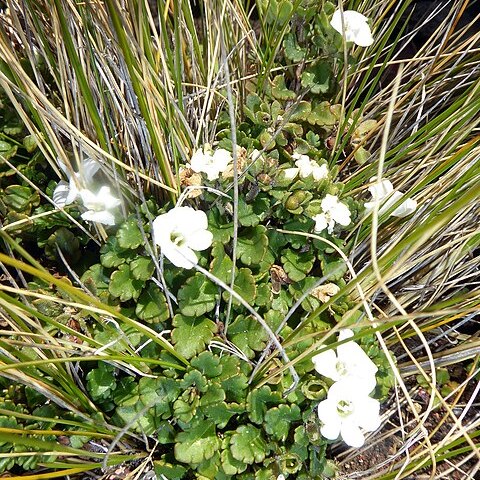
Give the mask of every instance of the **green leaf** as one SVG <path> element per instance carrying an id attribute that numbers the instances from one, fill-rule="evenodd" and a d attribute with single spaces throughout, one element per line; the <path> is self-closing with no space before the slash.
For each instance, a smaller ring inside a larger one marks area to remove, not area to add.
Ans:
<path id="1" fill-rule="evenodd" d="M 302 61 L 306 57 L 307 51 L 306 49 L 299 46 L 293 33 L 289 33 L 285 35 L 283 44 L 286 58 L 296 63 Z M 294 120 L 291 118 L 292 122 Z"/>
<path id="2" fill-rule="evenodd" d="M 130 268 L 135 279 L 145 281 L 151 278 L 153 274 L 154 270 L 154 265 L 151 259 L 146 257 L 138 257 L 130 263 Z"/>
<path id="3" fill-rule="evenodd" d="M 222 372 L 221 358 L 211 352 L 204 351 L 190 361 L 192 367 L 195 368 L 208 378 L 218 377 Z"/>
<path id="4" fill-rule="evenodd" d="M 88 373 L 86 377 L 87 379 L 87 387 L 89 392 L 94 400 L 99 401 L 109 399 L 116 387 L 116 383 L 114 375 L 114 367 L 104 362 L 99 362 L 99 366 Z"/>
<path id="5" fill-rule="evenodd" d="M 119 298 L 122 302 L 138 298 L 144 286 L 144 282 L 134 278 L 129 266 L 126 264 L 121 264 L 119 269 L 112 273 L 110 280 L 109 291 L 112 296 Z"/>
<path id="6" fill-rule="evenodd" d="M 335 259 L 338 257 L 331 257 L 325 254 L 319 255 L 322 272 L 323 275 L 328 275 L 328 279 L 332 281 L 339 280 L 344 276 L 347 271 L 347 266 L 343 259 Z"/>
<path id="7" fill-rule="evenodd" d="M 221 462 L 223 470 L 227 475 L 233 476 L 237 474 L 241 473 L 246 470 L 247 464 L 234 458 L 230 449 L 224 449 L 221 454 Z"/>
<path id="8" fill-rule="evenodd" d="M 27 135 L 23 140 L 23 145 L 25 149 L 26 149 L 28 153 L 32 153 L 37 147 L 38 145 L 37 136 L 35 135 Z"/>
<path id="9" fill-rule="evenodd" d="M 217 208 L 212 208 L 207 212 L 208 222 L 209 231 L 212 233 L 214 241 L 224 244 L 228 243 L 233 234 L 233 225 L 231 222 L 227 223 L 224 222 L 225 216 L 221 215 Z"/>
<path id="10" fill-rule="evenodd" d="M 248 386 L 248 376 L 242 371 L 241 367 L 248 364 L 240 364 L 240 360 L 235 357 L 226 355 L 221 357 L 222 372 L 217 381 L 219 381 L 226 394 L 227 401 L 244 402 L 246 398 Z"/>
<path id="11" fill-rule="evenodd" d="M 288 276 L 294 283 L 303 280 L 311 270 L 315 261 L 315 256 L 308 251 L 306 252 L 298 252 L 291 249 L 283 249 L 281 258 L 284 269 Z"/>
<path id="12" fill-rule="evenodd" d="M 118 243 L 121 248 L 130 249 L 135 249 L 141 245 L 144 241 L 144 238 L 135 218 L 130 218 L 121 225 L 116 235 Z"/>
<path id="13" fill-rule="evenodd" d="M 256 266 L 261 262 L 267 252 L 268 244 L 268 238 L 265 233 L 267 229 L 263 226 L 260 225 L 252 228 L 246 228 L 238 238 L 237 251 L 237 258 L 239 258 L 244 265 L 251 266 L 249 265 Z"/>
<path id="14" fill-rule="evenodd" d="M 230 442 L 230 447 L 232 455 L 235 459 L 246 464 L 261 463 L 265 458 L 269 450 L 267 444 L 263 438 L 259 429 L 250 424 L 239 426 L 236 431 L 232 436 Z"/>
<path id="15" fill-rule="evenodd" d="M 308 457 L 308 447 L 310 443 L 304 427 L 302 424 L 295 429 L 294 437 L 294 441 L 292 447 L 290 448 L 290 452 L 295 453 L 299 457 L 302 462 L 306 461 Z"/>
<path id="16" fill-rule="evenodd" d="M 198 406 L 199 406 L 200 398 L 198 394 L 189 391 L 185 391 L 174 403 L 174 417 L 178 421 L 182 422 L 186 424 L 190 423 L 196 415 Z"/>
<path id="17" fill-rule="evenodd" d="M 179 433 L 175 439 L 176 443 L 174 449 L 175 458 L 182 463 L 191 464 L 197 464 L 202 462 L 211 458 L 220 447 L 220 441 L 216 434 L 215 425 L 213 422 L 205 420 L 198 423 L 187 431 Z"/>
<path id="18" fill-rule="evenodd" d="M 157 286 L 153 283 L 149 283 L 145 289 L 142 292 L 138 300 L 135 311 L 136 317 L 151 323 L 157 323 L 162 322 L 169 318 L 169 313 L 165 296 Z"/>
<path id="19" fill-rule="evenodd" d="M 330 89 L 331 75 L 332 73 L 330 64 L 325 61 L 320 61 L 315 64 L 307 68 L 301 75 L 301 81 L 302 87 L 310 89 L 313 94 L 327 93 Z"/>
<path id="20" fill-rule="evenodd" d="M 173 321 L 174 329 L 172 333 L 172 340 L 178 353 L 188 359 L 205 350 L 205 346 L 209 343 L 217 329 L 216 324 L 210 320 L 204 317 L 197 318 L 191 317 L 187 317 L 179 314 L 174 317 Z"/>
<path id="21" fill-rule="evenodd" d="M 284 402 L 278 392 L 272 392 L 269 386 L 265 385 L 253 390 L 248 394 L 247 401 L 247 410 L 249 413 L 249 417 L 252 422 L 259 424 L 263 422 L 268 405 L 278 405 Z"/>
<path id="22" fill-rule="evenodd" d="M 265 348 L 265 344 L 268 338 L 268 335 L 259 323 L 254 318 L 241 315 L 240 314 L 228 328 L 228 338 L 249 358 L 253 358 L 255 355 L 255 351 L 261 351 Z"/>
<path id="23" fill-rule="evenodd" d="M 11 185 L 6 187 L 2 199 L 6 206 L 19 213 L 30 214 L 31 210 L 33 206 L 38 206 L 40 202 L 40 197 L 38 192 L 32 190 L 30 187 L 17 185 Z"/>
<path id="24" fill-rule="evenodd" d="M 106 268 L 115 268 L 124 263 L 129 261 L 135 257 L 135 252 L 129 249 L 121 248 L 116 237 L 110 237 L 105 244 L 101 246 L 100 253 L 101 253 L 100 258 L 101 264 Z"/>
<path id="25" fill-rule="evenodd" d="M 259 217 L 253 211 L 252 205 L 246 203 L 243 199 L 239 199 L 238 206 L 238 218 L 240 225 L 245 226 L 254 226 L 258 225 L 259 221 Z"/>
<path id="26" fill-rule="evenodd" d="M 271 409 L 265 414 L 265 429 L 267 433 L 274 436 L 278 441 L 285 441 L 289 433 L 291 423 L 301 420 L 301 413 L 300 408 L 296 405 L 286 405 L 284 404 Z"/>
<path id="27" fill-rule="evenodd" d="M 318 125 L 319 126 L 333 127 L 339 119 L 337 112 L 334 105 L 330 105 L 329 103 L 325 101 L 318 104 L 312 108 L 312 111 L 308 119 L 309 123 Z"/>
<path id="28" fill-rule="evenodd" d="M 249 305 L 253 305 L 256 295 L 256 283 L 254 278 L 250 269 L 246 268 L 240 268 L 235 278 L 234 283 L 234 291 L 238 293 Z M 224 300 L 227 301 L 230 295 L 227 291 L 223 291 L 222 295 Z M 233 301 L 234 305 L 240 305 L 240 302 L 234 298 Z"/>
<path id="29" fill-rule="evenodd" d="M 170 480 L 181 480 L 184 476 L 187 471 L 186 468 L 180 465 L 173 465 L 164 460 L 154 460 L 153 462 L 154 466 L 154 470 L 157 478 L 162 479 L 162 474 L 166 478 Z"/>
<path id="30" fill-rule="evenodd" d="M 271 91 L 273 97 L 279 100 L 296 100 L 296 93 L 292 91 L 287 88 L 285 83 L 285 79 L 284 75 L 278 75 L 272 80 Z"/>
<path id="31" fill-rule="evenodd" d="M 217 287 L 200 273 L 197 273 L 196 275 L 188 279 L 186 283 L 178 292 L 179 307 L 182 314 L 188 316 L 197 317 L 211 311 L 215 308 L 216 302 L 215 298 L 217 294 Z"/>
<path id="32" fill-rule="evenodd" d="M 228 284 L 229 284 L 231 277 L 231 272 L 233 267 L 233 263 L 231 259 L 225 252 L 223 244 L 219 242 L 214 242 L 212 247 L 211 254 L 213 259 L 210 265 L 210 273 L 215 276 L 219 279 Z"/>

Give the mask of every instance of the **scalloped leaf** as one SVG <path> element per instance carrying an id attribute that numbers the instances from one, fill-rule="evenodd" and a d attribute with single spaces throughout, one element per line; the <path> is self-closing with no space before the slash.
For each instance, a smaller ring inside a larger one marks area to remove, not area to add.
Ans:
<path id="1" fill-rule="evenodd" d="M 267 229 L 263 226 L 259 225 L 252 228 L 248 228 L 243 231 L 241 236 L 238 237 L 237 252 L 237 258 L 239 258 L 244 265 L 251 266 L 256 266 L 263 260 L 268 248 L 268 238 L 265 233 Z"/>
<path id="2" fill-rule="evenodd" d="M 172 334 L 172 341 L 175 346 L 177 352 L 188 359 L 205 350 L 205 346 L 209 343 L 217 329 L 216 324 L 210 320 L 204 317 L 197 318 L 184 316 L 179 314 L 174 317 L 173 322 L 174 327 Z"/>
<path id="3" fill-rule="evenodd" d="M 134 278 L 129 266 L 126 264 L 121 264 L 119 269 L 112 273 L 110 278 L 109 291 L 112 296 L 119 298 L 122 302 L 138 298 L 145 284 L 145 282 Z"/>
<path id="4" fill-rule="evenodd" d="M 138 257 L 130 263 L 130 268 L 134 277 L 138 280 L 142 280 L 146 281 L 152 277 L 154 270 L 154 264 L 150 258 L 144 257 Z"/>
<path id="5" fill-rule="evenodd" d="M 157 323 L 162 322 L 169 318 L 169 313 L 165 296 L 157 286 L 153 283 L 149 283 L 143 291 L 138 299 L 135 310 L 135 314 L 142 320 L 152 323 Z"/>
<path id="6" fill-rule="evenodd" d="M 256 295 L 256 283 L 254 278 L 250 269 L 246 268 L 240 268 L 235 278 L 234 283 L 234 291 L 238 293 L 247 303 L 251 305 L 254 303 Z M 223 291 L 222 295 L 224 300 L 227 301 L 230 295 L 227 291 Z M 237 299 L 233 298 L 233 304 L 238 306 L 240 303 Z"/>
<path id="7" fill-rule="evenodd" d="M 301 419 L 301 412 L 298 405 L 286 405 L 284 404 L 270 409 L 265 415 L 265 429 L 267 433 L 274 436 L 278 441 L 285 441 L 289 433 L 290 427 L 292 423 Z"/>
<path id="8" fill-rule="evenodd" d="M 102 265 L 106 268 L 115 268 L 119 266 L 124 263 L 129 262 L 135 257 L 135 252 L 129 249 L 121 248 L 116 237 L 109 237 L 106 243 L 101 247 L 100 252 L 100 261 Z"/>
<path id="9" fill-rule="evenodd" d="M 198 464 L 214 456 L 215 452 L 220 449 L 220 441 L 216 433 L 215 424 L 210 421 L 206 420 L 198 423 L 187 431 L 179 433 L 175 438 L 176 443 L 174 449 L 175 458 L 182 463 L 191 464 Z"/>
<path id="10" fill-rule="evenodd" d="M 252 205 L 246 203 L 243 199 L 239 199 L 238 204 L 238 220 L 241 226 L 254 226 L 258 225 L 259 221 L 259 217 L 254 211 Z"/>
<path id="11" fill-rule="evenodd" d="M 202 274 L 198 273 L 192 277 L 189 278 L 183 287 L 179 289 L 178 294 L 179 307 L 182 314 L 188 316 L 197 317 L 211 311 L 215 308 L 216 303 L 217 287 Z"/>
<path id="12" fill-rule="evenodd" d="M 135 249 L 139 247 L 144 242 L 144 238 L 135 218 L 130 218 L 121 225 L 116 235 L 118 243 L 121 248 L 130 249 Z"/>
<path id="13" fill-rule="evenodd" d="M 315 256 L 309 252 L 298 252 L 291 249 L 284 249 L 281 258 L 283 265 L 283 267 L 290 280 L 297 282 L 303 280 L 311 270 L 315 261 Z"/>
<path id="14" fill-rule="evenodd" d="M 191 360 L 191 366 L 199 371 L 208 378 L 214 378 L 219 376 L 222 372 L 221 358 L 213 353 L 208 351 L 204 351 L 196 357 Z"/>
<path id="15" fill-rule="evenodd" d="M 278 392 L 272 392 L 269 386 L 265 385 L 261 387 L 253 390 L 248 394 L 247 401 L 247 410 L 249 413 L 249 417 L 252 422 L 259 424 L 263 422 L 268 405 L 278 405 L 284 402 Z"/>
<path id="16" fill-rule="evenodd" d="M 231 451 L 228 449 L 222 451 L 221 456 L 221 462 L 223 470 L 226 474 L 232 476 L 241 473 L 247 469 L 247 464 L 234 458 Z"/>
<path id="17" fill-rule="evenodd" d="M 232 436 L 230 442 L 230 449 L 233 457 L 237 460 L 246 464 L 260 463 L 264 460 L 269 450 L 267 443 L 262 437 L 262 431 L 250 424 L 239 426 L 236 431 Z"/>
<path id="18" fill-rule="evenodd" d="M 249 358 L 253 358 L 255 355 L 255 351 L 262 351 L 265 347 L 268 335 L 259 323 L 254 318 L 241 315 L 234 320 L 228 329 L 228 338 Z"/>
<path id="19" fill-rule="evenodd" d="M 231 277 L 231 272 L 233 267 L 233 263 L 231 259 L 225 252 L 223 244 L 219 242 L 214 242 L 211 252 L 211 255 L 213 259 L 210 265 L 210 273 L 225 283 L 229 284 Z"/>

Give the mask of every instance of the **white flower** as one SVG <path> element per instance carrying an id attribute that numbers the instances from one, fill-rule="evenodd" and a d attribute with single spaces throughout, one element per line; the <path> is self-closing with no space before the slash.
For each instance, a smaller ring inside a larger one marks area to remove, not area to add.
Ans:
<path id="1" fill-rule="evenodd" d="M 343 21 L 344 31 L 342 27 L 342 13 L 338 8 L 334 13 L 330 24 L 336 31 L 345 36 L 345 42 L 353 42 L 359 46 L 364 47 L 370 46 L 374 41 L 368 22 L 368 18 L 358 12 L 351 10 L 343 11 Z"/>
<path id="2" fill-rule="evenodd" d="M 230 152 L 224 149 L 218 149 L 213 153 L 207 144 L 202 148 L 197 150 L 193 155 L 190 161 L 190 168 L 197 173 L 202 172 L 207 175 L 208 180 L 212 181 L 219 178 L 220 173 L 224 172 L 232 161 L 232 156 Z"/>
<path id="3" fill-rule="evenodd" d="M 314 216 L 313 219 L 316 222 L 315 227 L 315 232 L 320 232 L 327 228 L 329 233 L 331 234 L 336 222 L 343 226 L 349 225 L 351 221 L 350 215 L 351 215 L 347 205 L 338 201 L 338 197 L 333 195 L 327 194 L 320 204 L 323 212 Z"/>
<path id="4" fill-rule="evenodd" d="M 96 161 L 90 158 L 86 158 L 81 162 L 79 171 L 71 174 L 66 165 L 59 161 L 59 165 L 69 180 L 68 182 L 61 180 L 58 184 L 53 193 L 53 200 L 56 206 L 63 208 L 65 206 L 70 204 L 75 201 L 79 194 L 78 185 L 82 184 L 86 186 L 91 182 L 94 176 L 100 167 L 100 164 Z"/>
<path id="5" fill-rule="evenodd" d="M 375 375 L 377 371 L 377 367 L 360 346 L 355 341 L 350 341 L 346 343 L 338 346 L 336 354 L 333 350 L 328 350 L 314 356 L 312 360 L 315 366 L 315 370 L 322 375 L 335 381 L 353 377 L 362 381 L 367 395 L 375 388 L 376 384 Z M 347 328 L 339 332 L 338 340 L 342 341 L 347 339 L 353 337 L 353 332 Z"/>
<path id="6" fill-rule="evenodd" d="M 81 218 L 87 221 L 96 222 L 108 225 L 115 225 L 115 220 L 114 215 L 108 210 L 110 210 L 120 205 L 120 200 L 112 196 L 110 192 L 110 187 L 106 186 L 102 186 L 96 195 L 88 189 L 81 189 L 79 193 L 84 206 L 88 210 L 81 215 Z"/>
<path id="7" fill-rule="evenodd" d="M 376 183 L 370 186 L 368 189 L 372 196 L 372 202 L 367 202 L 364 204 L 367 211 L 371 211 L 377 202 L 383 204 L 379 210 L 380 215 L 384 213 L 388 210 L 402 198 L 404 194 L 398 191 L 394 191 L 392 183 L 388 180 L 383 180 L 379 183 Z M 390 215 L 401 218 L 409 215 L 415 211 L 418 203 L 412 199 L 407 199 L 399 205 Z M 369 180 L 374 182 L 374 179 Z"/>
<path id="8" fill-rule="evenodd" d="M 155 244 L 159 245 L 163 254 L 176 266 L 189 269 L 199 262 L 194 251 L 200 251 L 209 248 L 213 239 L 212 233 L 207 230 L 208 226 L 208 221 L 205 212 L 194 209 L 190 207 L 176 207 L 159 216 L 153 222 L 153 235 Z"/>
<path id="9" fill-rule="evenodd" d="M 312 175 L 317 182 L 328 177 L 328 169 L 325 164 L 319 165 L 316 161 L 312 160 L 306 155 L 294 153 L 293 158 L 297 159 L 295 163 L 298 168 L 299 173 L 301 178 L 305 178 Z"/>
<path id="10" fill-rule="evenodd" d="M 318 406 L 318 416 L 323 425 L 320 430 L 322 435 L 327 439 L 334 440 L 340 435 L 345 443 L 353 447 L 361 447 L 364 443 L 365 439 L 360 427 L 367 431 L 375 431 L 381 424 L 379 415 L 380 405 L 378 401 L 368 396 L 365 390 L 363 381 L 355 378 L 346 378 L 333 384 L 328 391 L 327 399 L 321 402 Z"/>

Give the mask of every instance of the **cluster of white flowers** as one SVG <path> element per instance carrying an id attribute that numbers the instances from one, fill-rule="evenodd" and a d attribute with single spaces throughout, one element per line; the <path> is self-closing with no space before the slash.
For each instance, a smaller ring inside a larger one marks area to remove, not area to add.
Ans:
<path id="1" fill-rule="evenodd" d="M 312 358 L 316 371 L 335 382 L 328 391 L 327 398 L 318 405 L 318 416 L 322 423 L 321 434 L 327 439 L 336 440 L 340 435 L 344 442 L 353 447 L 359 447 L 364 444 L 365 438 L 360 428 L 369 431 L 375 431 L 380 425 L 379 402 L 369 396 L 376 385 L 376 377 L 377 367 L 357 343 L 351 340 L 337 347 L 337 352 L 330 350 L 320 353 Z M 344 341 L 353 336 L 353 332 L 348 329 L 340 331 L 338 341 Z"/>
<path id="2" fill-rule="evenodd" d="M 205 212 L 188 207 L 174 207 L 166 213 L 159 216 L 153 221 L 153 237 L 154 243 L 160 246 L 162 254 L 170 260 L 175 266 L 190 269 L 199 262 L 194 251 L 199 251 L 204 250 L 210 247 L 212 243 L 213 237 L 212 233 L 208 230 L 208 221 Z"/>
<path id="3" fill-rule="evenodd" d="M 377 202 L 381 206 L 379 210 L 380 215 L 386 212 L 405 195 L 399 191 L 395 191 L 392 184 L 389 180 L 383 180 L 372 185 L 368 189 L 372 196 L 372 201 L 364 203 L 367 211 L 372 211 Z M 408 198 L 397 207 L 390 215 L 401 218 L 409 215 L 415 211 L 418 203 L 415 200 Z M 374 182 L 376 178 L 372 178 L 369 182 Z"/>
<path id="4" fill-rule="evenodd" d="M 347 10 L 343 12 L 343 24 L 342 21 L 342 13 L 340 9 L 337 9 L 334 13 L 330 24 L 335 30 L 344 36 L 346 42 L 353 42 L 359 46 L 365 47 L 372 45 L 374 41 L 368 22 L 368 18 L 358 12 L 351 10 Z"/>
<path id="5" fill-rule="evenodd" d="M 86 158 L 80 164 L 79 171 L 72 174 L 68 168 L 60 161 L 59 166 L 63 170 L 69 181 L 61 180 L 58 184 L 53 193 L 53 202 L 57 207 L 62 208 L 72 203 L 79 197 L 87 211 L 82 214 L 81 218 L 86 221 L 101 223 L 107 225 L 115 225 L 115 218 L 111 210 L 119 206 L 122 202 L 112 195 L 108 186 L 102 186 L 96 194 L 90 189 L 95 175 L 100 167 L 99 163 L 92 159 Z"/>
<path id="6" fill-rule="evenodd" d="M 347 205 L 339 201 L 337 196 L 327 194 L 321 203 L 322 213 L 316 215 L 312 218 L 315 222 L 315 231 L 320 232 L 327 229 L 328 233 L 332 233 L 336 223 L 337 223 L 343 226 L 348 226 L 351 221 L 351 214 Z"/>
<path id="7" fill-rule="evenodd" d="M 295 163 L 296 167 L 289 168 L 284 170 L 285 178 L 292 180 L 298 175 L 302 178 L 306 178 L 313 175 L 314 180 L 319 181 L 328 177 L 328 167 L 324 164 L 320 165 L 314 160 L 310 159 L 310 157 L 303 154 L 295 153 L 291 156 L 296 159 Z"/>
<path id="8" fill-rule="evenodd" d="M 220 174 L 227 170 L 228 166 L 233 160 L 231 153 L 226 150 L 221 148 L 214 151 L 211 149 L 210 145 L 206 144 L 203 147 L 195 151 L 190 160 L 190 168 L 195 172 L 199 173 L 201 172 L 206 174 L 209 181 L 212 181 L 218 179 Z"/>

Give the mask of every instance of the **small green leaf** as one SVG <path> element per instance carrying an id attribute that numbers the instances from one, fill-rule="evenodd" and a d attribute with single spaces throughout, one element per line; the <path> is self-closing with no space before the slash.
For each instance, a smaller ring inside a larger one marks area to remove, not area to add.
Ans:
<path id="1" fill-rule="evenodd" d="M 208 420 L 199 422 L 187 431 L 179 433 L 175 439 L 176 443 L 174 449 L 175 458 L 179 461 L 188 464 L 197 464 L 202 462 L 211 458 L 220 447 L 220 441 L 216 434 L 215 424 Z"/>
<path id="2" fill-rule="evenodd" d="M 147 287 L 142 292 L 138 300 L 135 311 L 136 317 L 151 323 L 157 323 L 165 321 L 169 317 L 169 313 L 165 296 L 155 284 L 149 283 Z"/>
<path id="3" fill-rule="evenodd" d="M 273 405 L 275 406 L 283 403 L 281 396 L 278 392 L 272 392 L 269 386 L 265 385 L 262 387 L 252 390 L 247 397 L 247 409 L 249 413 L 249 417 L 252 422 L 259 424 L 263 422 L 268 405 Z"/>
<path id="4" fill-rule="evenodd" d="M 133 251 L 129 249 L 120 248 L 117 237 L 110 237 L 105 244 L 101 246 L 100 253 L 101 253 L 100 258 L 101 264 L 106 268 L 115 268 L 122 264 L 126 262 L 128 263 L 135 256 L 135 252 L 131 252 Z"/>
<path id="5" fill-rule="evenodd" d="M 144 286 L 144 282 L 134 278 L 128 264 L 121 264 L 119 269 L 112 273 L 110 280 L 109 291 L 111 295 L 120 299 L 120 301 L 126 301 L 138 298 Z"/>
<path id="6" fill-rule="evenodd" d="M 87 387 L 89 392 L 94 400 L 99 401 L 109 399 L 116 387 L 116 383 L 114 375 L 114 367 L 104 362 L 99 362 L 99 366 L 88 373 L 86 377 L 87 379 Z"/>
<path id="7" fill-rule="evenodd" d="M 228 284 L 231 278 L 231 272 L 233 267 L 233 263 L 231 259 L 225 252 L 223 244 L 219 242 L 214 242 L 212 247 L 211 254 L 213 259 L 210 265 L 210 273 L 219 279 Z"/>
<path id="8" fill-rule="evenodd" d="M 30 214 L 31 210 L 33 206 L 38 206 L 40 202 L 40 197 L 38 192 L 32 190 L 30 187 L 17 185 L 11 185 L 5 188 L 3 197 L 2 199 L 6 206 L 19 213 Z"/>
<path id="9" fill-rule="evenodd" d="M 104 269 L 101 264 L 94 264 L 83 274 L 81 278 L 81 282 L 96 296 L 104 300 L 108 295 L 108 291 L 109 277 L 105 274 Z"/>
<path id="10" fill-rule="evenodd" d="M 243 264 L 248 266 L 252 265 L 254 266 L 259 264 L 266 254 L 268 246 L 268 238 L 265 233 L 267 229 L 263 226 L 259 225 L 255 227 L 244 229 L 242 233 L 238 238 L 237 253 L 237 258 L 239 258 Z"/>
<path id="11" fill-rule="evenodd" d="M 292 423 L 301 419 L 301 413 L 300 408 L 296 405 L 286 405 L 284 404 L 270 409 L 265 415 L 265 429 L 267 433 L 274 436 L 278 441 L 285 441 L 289 433 L 290 427 Z"/>
<path id="12" fill-rule="evenodd" d="M 28 153 L 31 153 L 37 148 L 38 144 L 37 137 L 34 135 L 27 135 L 23 140 L 23 145 L 25 149 L 26 149 Z"/>
<path id="13" fill-rule="evenodd" d="M 292 91 L 287 88 L 285 82 L 285 75 L 277 75 L 272 82 L 271 88 L 271 92 L 274 98 L 280 100 L 296 100 L 296 93 Z"/>
<path id="14" fill-rule="evenodd" d="M 219 381 L 226 394 L 227 401 L 244 402 L 246 399 L 248 383 L 248 376 L 242 371 L 240 362 L 238 358 L 231 356 L 225 356 L 227 355 L 221 357 L 222 372 L 217 381 Z M 248 364 L 242 364 L 243 366 Z"/>
<path id="15" fill-rule="evenodd" d="M 212 233 L 214 241 L 219 242 L 223 244 L 227 244 L 233 234 L 233 224 L 230 222 L 225 224 L 225 216 L 220 213 L 217 208 L 212 208 L 207 212 L 208 222 L 209 231 Z"/>
<path id="16" fill-rule="evenodd" d="M 288 33 L 284 38 L 284 42 L 283 44 L 286 58 L 296 63 L 301 61 L 305 58 L 307 53 L 306 49 L 299 46 L 293 33 Z M 292 122 L 294 120 L 291 118 Z"/>
<path id="17" fill-rule="evenodd" d="M 246 203 L 243 199 L 239 199 L 238 206 L 238 220 L 241 226 L 254 226 L 258 225 L 259 221 L 259 217 L 254 213 L 252 205 Z"/>
<path id="18" fill-rule="evenodd" d="M 233 476 L 237 474 L 241 473 L 246 470 L 247 464 L 234 458 L 230 449 L 224 449 L 221 454 L 221 460 L 223 471 L 228 475 Z"/>
<path id="19" fill-rule="evenodd" d="M 230 441 L 230 445 L 232 456 L 239 461 L 248 464 L 259 463 L 263 461 L 269 451 L 267 444 L 263 438 L 259 429 L 250 424 L 239 426 L 236 431 L 232 436 Z"/>
<path id="20" fill-rule="evenodd" d="M 194 318 L 196 317 L 187 317 L 179 314 L 174 317 L 173 321 L 174 329 L 172 333 L 172 342 L 174 343 L 177 353 L 187 358 L 191 358 L 197 354 L 205 350 L 205 346 L 212 339 L 217 328 L 216 324 L 210 320 L 204 317 Z"/>
<path id="21" fill-rule="evenodd" d="M 144 238 L 140 229 L 137 224 L 136 219 L 130 218 L 121 225 L 116 235 L 118 243 L 121 248 L 130 249 L 135 249 L 141 245 L 144 241 Z"/>
<path id="22" fill-rule="evenodd" d="M 301 75 L 301 83 L 304 88 L 309 88 L 313 94 L 327 93 L 330 89 L 331 75 L 332 73 L 330 64 L 325 61 L 320 61 L 315 64 L 308 67 Z"/>
<path id="23" fill-rule="evenodd" d="M 253 305 L 256 295 L 256 283 L 254 278 L 250 269 L 246 268 L 240 268 L 235 278 L 234 283 L 234 291 L 238 293 L 249 305 Z M 227 301 L 230 295 L 227 291 L 223 291 L 222 295 L 224 300 Z M 234 298 L 233 301 L 234 305 L 240 305 L 240 302 Z"/>
<path id="24" fill-rule="evenodd" d="M 130 263 L 130 268 L 135 279 L 145 281 L 152 277 L 154 270 L 154 265 L 151 259 L 146 257 L 138 257 Z"/>
<path id="25" fill-rule="evenodd" d="M 244 317 L 243 315 L 239 315 L 229 327 L 228 332 L 228 338 L 249 358 L 253 358 L 255 355 L 255 351 L 262 351 L 268 338 L 268 335 L 259 323 L 253 317 Z"/>
<path id="26" fill-rule="evenodd" d="M 166 478 L 170 480 L 181 480 L 184 476 L 186 472 L 186 468 L 180 465 L 173 465 L 164 460 L 156 460 L 153 462 L 154 466 L 154 470 L 157 478 L 159 479 Z"/>
<path id="27" fill-rule="evenodd" d="M 347 271 L 347 266 L 344 260 L 340 259 L 336 259 L 336 257 L 331 257 L 323 253 L 319 258 L 321 264 L 322 274 L 326 276 L 328 275 L 328 279 L 333 281 L 340 280 L 344 276 Z"/>
<path id="28" fill-rule="evenodd" d="M 208 378 L 214 378 L 219 376 L 222 372 L 221 359 L 209 351 L 202 352 L 196 357 L 191 360 L 191 366 L 199 371 Z"/>
<path id="29" fill-rule="evenodd" d="M 308 251 L 306 252 L 298 252 L 291 249 L 284 249 L 281 258 L 286 273 L 293 282 L 302 281 L 311 270 L 315 261 L 315 256 Z"/>
<path id="30" fill-rule="evenodd" d="M 178 298 L 180 310 L 183 315 L 197 317 L 211 311 L 215 308 L 216 303 L 217 287 L 200 273 L 197 273 L 196 275 L 188 279 L 186 283 L 178 292 Z"/>

